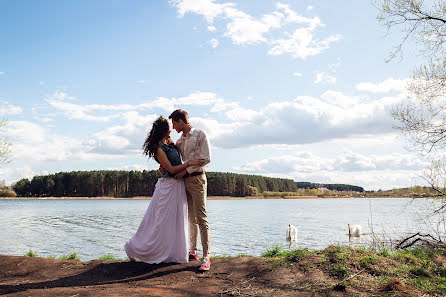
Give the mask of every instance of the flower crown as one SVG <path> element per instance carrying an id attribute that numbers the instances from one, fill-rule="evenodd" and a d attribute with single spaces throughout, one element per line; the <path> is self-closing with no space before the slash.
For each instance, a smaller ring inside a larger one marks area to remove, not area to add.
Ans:
<path id="1" fill-rule="evenodd" d="M 165 119 L 162 115 L 158 117 L 153 124 L 155 126 L 157 126 L 166 121 L 166 117 Z"/>

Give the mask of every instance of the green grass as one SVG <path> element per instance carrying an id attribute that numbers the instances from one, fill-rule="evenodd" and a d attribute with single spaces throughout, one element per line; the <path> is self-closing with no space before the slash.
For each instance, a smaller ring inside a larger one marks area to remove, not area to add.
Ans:
<path id="1" fill-rule="evenodd" d="M 271 258 L 279 257 L 284 259 L 288 261 L 295 262 L 301 261 L 303 259 L 312 252 L 307 249 L 302 249 L 298 248 L 289 250 L 282 250 L 282 247 L 279 245 L 277 245 L 273 247 L 268 249 L 263 253 L 261 255 L 262 257 Z"/>
<path id="2" fill-rule="evenodd" d="M 80 260 L 76 252 L 74 252 L 68 255 L 63 255 L 58 258 L 60 260 L 73 260 L 80 261 Z"/>
<path id="3" fill-rule="evenodd" d="M 333 276 L 339 278 L 344 278 L 350 274 L 350 271 L 348 267 L 344 264 L 340 263 L 335 263 L 330 266 L 330 270 L 329 271 L 331 276 Z"/>
<path id="4" fill-rule="evenodd" d="M 118 258 L 113 256 L 114 255 L 108 254 L 104 254 L 106 255 L 102 255 L 99 259 L 100 260 L 117 261 L 121 261 L 122 260 Z"/>
<path id="5" fill-rule="evenodd" d="M 271 258 L 276 257 L 280 257 L 282 253 L 282 249 L 280 245 L 276 245 L 276 246 L 272 248 L 268 248 L 268 249 L 260 255 L 263 257 L 267 257 Z"/>
<path id="6" fill-rule="evenodd" d="M 367 268 L 371 265 L 375 264 L 377 261 L 377 259 L 373 256 L 363 256 L 359 261 L 360 266 L 366 268 Z"/>
<path id="7" fill-rule="evenodd" d="M 35 251 L 29 250 L 25 255 L 25 256 L 30 257 L 38 257 L 37 253 L 33 252 Z"/>

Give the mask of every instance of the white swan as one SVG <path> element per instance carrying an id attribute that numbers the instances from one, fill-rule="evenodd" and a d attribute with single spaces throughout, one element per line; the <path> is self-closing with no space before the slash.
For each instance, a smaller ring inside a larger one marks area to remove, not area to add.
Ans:
<path id="1" fill-rule="evenodd" d="M 352 237 L 360 237 L 362 231 L 362 227 L 359 225 L 352 225 L 351 227 L 349 223 L 348 226 L 348 232 L 349 238 Z"/>
<path id="2" fill-rule="evenodd" d="M 287 241 L 292 242 L 298 241 L 297 240 L 297 228 L 293 225 L 289 224 L 288 229 L 287 227 L 286 235 Z"/>

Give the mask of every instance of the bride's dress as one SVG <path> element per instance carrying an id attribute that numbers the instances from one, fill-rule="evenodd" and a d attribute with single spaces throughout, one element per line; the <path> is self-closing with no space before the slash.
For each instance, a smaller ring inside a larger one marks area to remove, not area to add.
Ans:
<path id="1" fill-rule="evenodd" d="M 139 227 L 137 231 L 125 245 L 124 248 L 129 258 L 135 258 L 147 263 L 173 262 L 180 263 L 184 263 L 188 262 L 187 234 L 187 200 L 183 179 L 178 180 L 171 178 L 169 173 L 165 173 L 157 182 L 151 201 Z M 162 145 L 161 149 L 166 152 L 167 157 L 173 166 L 181 164 L 181 160 L 178 150 L 172 145 Z"/>

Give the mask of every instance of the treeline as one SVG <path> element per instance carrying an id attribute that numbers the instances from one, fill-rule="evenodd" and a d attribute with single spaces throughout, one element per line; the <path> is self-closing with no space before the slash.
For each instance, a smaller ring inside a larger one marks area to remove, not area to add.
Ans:
<path id="1" fill-rule="evenodd" d="M 320 183 L 302 182 L 296 182 L 296 184 L 297 188 L 302 189 L 317 189 L 324 188 L 331 191 L 349 191 L 360 192 L 364 192 L 364 191 L 363 187 L 356 186 L 343 184 L 324 184 Z"/>
<path id="2" fill-rule="evenodd" d="M 18 196 L 25 197 L 43 197 L 47 196 L 62 197 L 99 197 L 103 196 L 118 197 L 152 196 L 157 180 L 160 176 L 159 171 L 129 171 L 102 170 L 98 171 L 87 171 L 63 172 L 42 176 L 35 176 L 32 180 L 26 179 L 19 180 L 13 187 Z M 297 188 L 296 184 L 292 179 L 273 178 L 260 176 L 230 173 L 214 172 L 207 172 L 208 186 L 208 196 L 233 196 L 237 197 L 252 196 L 257 196 L 265 191 L 286 192 L 295 192 Z"/>

